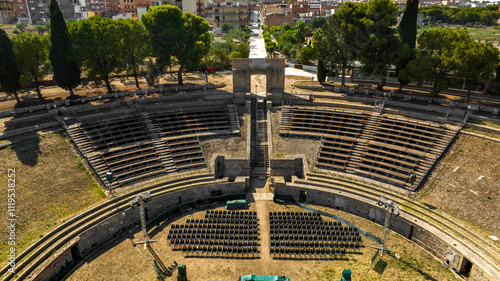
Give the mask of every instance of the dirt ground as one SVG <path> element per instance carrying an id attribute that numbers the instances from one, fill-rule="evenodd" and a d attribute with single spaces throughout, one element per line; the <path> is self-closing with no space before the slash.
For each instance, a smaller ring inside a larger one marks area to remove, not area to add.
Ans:
<path id="1" fill-rule="evenodd" d="M 284 138 L 279 135 L 279 130 L 281 114 L 281 109 L 272 108 L 271 112 L 272 130 L 273 145 L 272 158 L 291 158 L 299 155 L 306 155 L 307 163 L 311 168 L 315 160 L 315 156 L 319 146 L 321 140 L 310 138 L 312 139 L 284 137 Z"/>
<path id="2" fill-rule="evenodd" d="M 447 154 L 434 171 L 431 178 L 423 189 L 418 194 L 421 198 L 421 202 L 427 204 L 429 208 L 435 208 L 495 235 L 500 238 L 500 222 L 499 218 L 500 210 L 500 191 L 498 182 L 500 178 L 500 143 L 461 133 Z"/>
<path id="3" fill-rule="evenodd" d="M 209 167 L 213 165 L 215 157 L 219 155 L 223 155 L 229 158 L 247 158 L 250 156 L 246 154 L 246 143 L 248 138 L 247 133 L 247 129 L 250 123 L 250 113 L 248 108 L 240 106 L 237 107 L 239 121 L 240 125 L 240 130 L 241 136 L 219 137 L 219 138 L 203 140 L 201 142 L 205 155 L 207 162 L 208 160 Z"/>
<path id="4" fill-rule="evenodd" d="M 0 165 L 2 172 L 0 176 L 0 190 L 1 194 L 0 213 L 6 216 L 7 212 L 7 190 L 8 174 L 7 169 L 15 169 L 15 214 L 17 219 L 16 226 L 16 252 L 19 253 L 40 238 L 47 232 L 71 217 L 78 212 L 95 203 L 103 200 L 103 193 L 97 188 L 77 156 L 71 149 L 67 140 L 57 133 L 49 132 L 41 132 L 30 137 L 25 136 L 20 142 L 0 150 Z M 1 219 L 0 224 L 0 261 L 4 262 L 10 246 L 6 242 L 9 235 L 6 219 Z"/>
<path id="5" fill-rule="evenodd" d="M 389 248 L 394 249 L 397 253 L 378 258 L 372 265 L 371 261 L 376 251 L 369 246 L 375 246 L 375 242 L 363 237 L 363 246 L 359 253 L 349 254 L 343 259 L 323 259 L 319 258 L 303 259 L 273 259 L 269 254 L 269 243 L 264 240 L 264 234 L 269 232 L 268 211 L 303 211 L 296 205 L 276 204 L 271 201 L 258 201 L 251 204 L 249 210 L 254 211 L 258 202 L 263 206 L 258 212 L 261 246 L 258 248 L 260 252 L 258 258 L 249 259 L 212 257 L 187 257 L 180 251 L 173 251 L 169 245 L 166 237 L 172 223 L 183 224 L 188 219 L 200 219 L 204 217 L 205 210 L 192 210 L 184 216 L 171 221 L 164 222 L 159 228 L 153 231 L 152 240 L 157 238 L 158 242 L 151 244 L 153 249 L 168 269 L 168 276 L 164 280 L 176 280 L 177 264 L 186 264 L 188 279 L 193 281 L 206 280 L 237 280 L 240 275 L 255 274 L 288 276 L 292 281 L 313 280 L 329 281 L 340 279 L 343 269 L 352 269 L 352 280 L 455 280 L 453 273 L 442 266 L 439 261 L 415 244 L 393 233 L 389 233 L 387 244 Z M 124 237 L 119 238 L 88 258 L 67 280 L 73 281 L 94 280 L 156 280 L 152 265 L 149 261 L 153 260 L 151 253 L 140 245 L 134 248 L 132 241 L 140 240 L 140 234 L 138 230 Z M 350 215 L 337 210 L 317 207 L 324 211 L 341 216 L 353 222 L 361 228 L 380 236 L 383 228 L 367 220 Z M 216 206 L 215 210 L 224 210 L 222 206 Z M 330 218 L 323 217 L 323 220 L 330 221 Z"/>

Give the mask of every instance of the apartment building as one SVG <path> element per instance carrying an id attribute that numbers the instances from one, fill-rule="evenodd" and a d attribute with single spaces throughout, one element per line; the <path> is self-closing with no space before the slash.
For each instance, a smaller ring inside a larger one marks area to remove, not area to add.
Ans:
<path id="1" fill-rule="evenodd" d="M 14 9 L 14 2 L 11 0 L 0 0 L 0 24 L 7 24 L 11 22 L 16 16 L 16 13 Z"/>
<path id="2" fill-rule="evenodd" d="M 248 2 L 245 1 L 244 3 L 238 2 L 213 2 L 211 6 L 209 6 L 207 16 L 207 20 L 213 27 L 215 29 L 221 28 L 224 23 L 231 24 L 235 28 L 239 28 L 243 27 L 248 26 L 249 18 L 249 7 Z"/>
<path id="3" fill-rule="evenodd" d="M 49 21 L 49 8 L 50 0 L 13 0 L 14 7 L 16 16 L 19 22 L 25 22 L 29 24 L 35 24 L 38 22 L 45 22 Z M 85 18 L 85 7 L 87 3 L 83 0 L 59 0 L 59 5 L 64 18 L 67 19 L 80 19 Z"/>
<path id="4" fill-rule="evenodd" d="M 120 4 L 119 0 L 85 0 L 85 8 L 86 14 L 87 15 L 82 18 L 89 18 L 96 15 L 111 18 L 116 15 L 119 14 L 119 10 Z"/>
<path id="5" fill-rule="evenodd" d="M 178 7 L 185 13 L 185 12 L 189 12 L 195 15 L 204 17 L 208 14 L 207 7 L 208 2 L 204 0 L 152 0 L 152 5 L 154 6 L 167 5 L 174 5 Z"/>
<path id="6" fill-rule="evenodd" d="M 138 16 L 138 8 L 140 11 L 140 8 L 145 8 L 153 6 L 153 4 L 152 0 L 119 0 L 118 9 L 118 13 L 121 14 L 126 14 L 131 15 L 132 18 L 137 18 Z"/>
<path id="7" fill-rule="evenodd" d="M 303 20 L 306 25 L 309 25 L 314 18 L 319 16 L 326 17 L 330 16 L 338 7 L 337 5 L 311 1 L 300 4 L 276 4 L 264 6 L 261 11 L 262 22 L 270 27 L 283 24 L 284 23 L 288 23 L 293 26 L 300 20 Z"/>

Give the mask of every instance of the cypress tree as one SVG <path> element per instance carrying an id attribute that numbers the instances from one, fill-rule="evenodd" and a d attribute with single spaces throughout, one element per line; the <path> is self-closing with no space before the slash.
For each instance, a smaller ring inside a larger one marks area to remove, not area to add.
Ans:
<path id="1" fill-rule="evenodd" d="M 419 0 L 407 0 L 406 6 L 404 12 L 404 14 L 400 23 L 400 35 L 403 42 L 404 43 L 409 46 L 412 50 L 415 49 L 417 30 L 417 18 L 418 12 Z"/>
<path id="2" fill-rule="evenodd" d="M 415 58 L 415 50 L 417 30 L 417 18 L 418 12 L 419 0 L 407 0 L 406 6 L 404 12 L 399 28 L 399 32 L 401 39 L 402 43 L 406 45 L 407 47 L 402 46 L 399 57 L 399 60 L 396 66 L 396 75 L 400 83 L 399 91 L 401 91 L 402 87 L 406 85 L 410 82 L 407 74 L 400 75 L 401 72 L 404 72 L 409 62 Z"/>
<path id="3" fill-rule="evenodd" d="M 6 33 L 3 29 L 0 29 L 0 86 L 5 92 L 13 94 L 19 104 L 20 100 L 16 92 L 20 87 L 19 79 L 20 75 L 13 50 L 11 42 Z"/>
<path id="4" fill-rule="evenodd" d="M 326 69 L 324 63 L 325 62 L 321 59 L 318 59 L 317 70 L 317 78 L 320 83 L 325 82 L 326 78 Z"/>
<path id="5" fill-rule="evenodd" d="M 57 1 L 55 0 L 51 0 L 49 9 L 50 19 L 50 37 L 51 47 L 49 53 L 49 59 L 52 65 L 55 80 L 58 86 L 62 88 L 70 91 L 70 95 L 74 96 L 73 89 L 77 87 L 80 83 L 80 71 L 79 67 L 75 61 L 67 60 L 68 53 L 71 47 L 71 42 L 68 33 L 67 27 Z"/>

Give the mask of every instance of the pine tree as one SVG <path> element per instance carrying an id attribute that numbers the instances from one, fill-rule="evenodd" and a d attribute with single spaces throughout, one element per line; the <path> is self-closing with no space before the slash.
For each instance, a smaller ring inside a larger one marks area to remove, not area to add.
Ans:
<path id="1" fill-rule="evenodd" d="M 73 89 L 77 87 L 80 83 L 80 70 L 78 64 L 74 61 L 68 60 L 68 54 L 71 47 L 71 43 L 68 34 L 67 27 L 57 1 L 55 0 L 51 0 L 50 5 L 50 38 L 51 46 L 49 54 L 49 58 L 53 68 L 54 78 L 58 86 L 62 88 L 70 91 L 70 95 L 74 96 Z"/>
<path id="2" fill-rule="evenodd" d="M 4 30 L 0 28 L 0 87 L 6 92 L 10 94 L 14 94 L 15 98 L 19 104 L 20 100 L 16 92 L 20 87 L 19 79 L 20 75 L 13 50 L 11 41 Z"/>

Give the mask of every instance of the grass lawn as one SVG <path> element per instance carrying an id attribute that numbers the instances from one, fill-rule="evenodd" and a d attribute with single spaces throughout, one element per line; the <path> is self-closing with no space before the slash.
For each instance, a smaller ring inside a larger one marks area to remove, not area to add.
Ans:
<path id="1" fill-rule="evenodd" d="M 52 132 L 39 132 L 38 137 L 16 140 L 10 140 L 15 144 L 0 150 L 0 167 L 2 167 L 0 175 L 0 212 L 6 218 L 7 206 L 8 169 L 15 169 L 15 214 L 18 220 L 16 224 L 16 253 L 20 253 L 46 233 L 70 218 L 83 209 L 97 202 L 104 200 L 104 194 L 94 182 L 82 163 L 80 158 L 71 150 L 68 141 L 59 134 Z M 7 242 L 8 235 L 7 222 L 4 218 L 0 223 L 0 262 L 4 262 L 10 247 Z"/>

